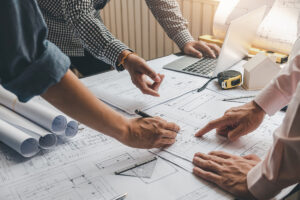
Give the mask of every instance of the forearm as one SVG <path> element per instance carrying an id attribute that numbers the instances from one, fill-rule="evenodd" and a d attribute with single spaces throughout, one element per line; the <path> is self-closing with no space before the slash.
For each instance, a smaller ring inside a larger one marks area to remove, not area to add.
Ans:
<path id="1" fill-rule="evenodd" d="M 279 110 L 289 103 L 296 89 L 297 85 L 300 80 L 300 40 L 297 40 L 295 44 L 293 49 L 292 54 L 289 59 L 289 63 L 285 66 L 279 74 L 261 93 L 256 97 L 255 102 L 261 107 L 270 115 L 272 115 Z"/>
<path id="2" fill-rule="evenodd" d="M 175 0 L 146 0 L 147 5 L 150 9 L 154 16 L 163 28 L 167 34 L 179 47 L 179 48 L 183 49 L 183 48 L 185 44 L 194 40 L 189 31 L 187 27 L 188 26 L 188 22 L 183 18 L 178 2 Z"/>
<path id="3" fill-rule="evenodd" d="M 300 173 L 299 169 L 300 165 L 300 128 L 299 124 L 300 116 L 300 83 L 297 90 L 296 94 L 291 101 L 285 118 L 281 127 L 276 130 L 274 134 L 274 143 L 268 154 L 265 159 L 249 172 L 247 177 L 248 187 L 255 197 L 259 199 L 268 199 L 272 197 L 278 193 L 282 189 L 288 186 L 300 181 Z"/>
<path id="4" fill-rule="evenodd" d="M 65 75 L 60 82 L 53 86 L 48 89 L 42 96 L 45 99 L 50 103 L 68 115 L 91 128 L 115 138 L 120 140 L 128 130 L 128 120 L 124 117 L 115 111 L 110 108 L 98 99 L 77 79 L 73 73 L 69 70 Z"/>

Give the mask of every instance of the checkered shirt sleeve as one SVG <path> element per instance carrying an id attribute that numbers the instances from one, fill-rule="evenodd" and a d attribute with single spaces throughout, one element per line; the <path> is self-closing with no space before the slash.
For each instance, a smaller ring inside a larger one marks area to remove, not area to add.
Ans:
<path id="1" fill-rule="evenodd" d="M 169 37 L 177 44 L 180 49 L 183 49 L 184 45 L 189 42 L 194 40 L 189 31 L 187 28 L 188 22 L 183 18 L 178 2 L 175 0 L 145 0 L 149 8 L 153 14 L 154 16 L 163 28 Z"/>

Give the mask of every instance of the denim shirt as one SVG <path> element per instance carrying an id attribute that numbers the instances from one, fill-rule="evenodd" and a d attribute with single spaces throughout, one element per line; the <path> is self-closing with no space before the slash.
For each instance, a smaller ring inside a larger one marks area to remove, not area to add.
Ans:
<path id="1" fill-rule="evenodd" d="M 49 87 L 59 82 L 67 71 L 70 65 L 70 61 L 68 57 L 61 52 L 59 48 L 52 43 L 46 40 L 48 31 L 39 9 L 35 0 L 1 0 L 0 13 L 0 83 L 3 87 L 12 92 L 18 97 L 20 101 L 25 102 L 34 96 L 39 95 L 46 91 Z"/>

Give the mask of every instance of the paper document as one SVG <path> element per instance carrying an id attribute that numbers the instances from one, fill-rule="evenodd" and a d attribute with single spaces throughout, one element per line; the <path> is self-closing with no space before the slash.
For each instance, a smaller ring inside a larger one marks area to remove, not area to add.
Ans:
<path id="1" fill-rule="evenodd" d="M 185 95 L 185 96 L 158 106 L 146 111 L 152 115 L 157 115 L 169 121 L 172 121 L 179 124 L 181 128 L 181 130 L 176 139 L 176 143 L 173 145 L 164 149 L 165 151 L 191 162 L 195 153 L 197 152 L 208 153 L 217 150 L 224 151 L 238 155 L 255 154 L 262 158 L 263 158 L 271 146 L 273 139 L 273 132 L 281 123 L 284 114 L 279 113 L 271 118 L 267 117 L 260 127 L 252 133 L 242 137 L 235 142 L 231 142 L 224 137 L 215 134 L 215 130 L 213 130 L 202 137 L 198 138 L 194 136 L 195 133 L 209 122 L 222 116 L 226 110 L 232 107 L 241 105 L 237 103 L 227 102 L 219 100 L 223 95 L 207 90 L 199 93 L 196 92 Z"/>
<path id="2" fill-rule="evenodd" d="M 65 199 L 80 200 L 92 199 L 103 200 L 112 200 L 122 194 L 127 193 L 126 200 L 151 200 L 155 199 L 174 200 L 181 198 L 192 192 L 205 184 L 205 189 L 202 194 L 207 194 L 206 200 L 213 199 L 220 196 L 231 196 L 219 189 L 198 179 L 193 175 L 179 168 L 168 162 L 158 158 L 153 169 L 152 165 L 150 170 L 142 168 L 142 171 L 146 170 L 146 175 L 132 176 L 117 176 L 114 172 L 121 169 L 126 168 L 136 161 L 140 160 L 153 155 L 145 150 L 139 150 L 130 148 L 85 127 L 80 128 L 84 128 L 78 136 L 74 139 L 58 145 L 57 149 L 42 153 L 34 157 L 30 160 L 22 160 L 6 149 L 0 144 L 0 183 L 0 199 L 11 200 L 30 200 L 34 199 L 55 200 Z"/>
<path id="3" fill-rule="evenodd" d="M 2 120 L 0 120 L 0 141 L 7 145 L 25 157 L 31 157 L 38 153 L 39 151 L 38 145 L 38 141 L 34 138 L 29 135 L 18 129 L 6 122 Z"/>
<path id="4" fill-rule="evenodd" d="M 272 6 L 275 0 L 221 0 L 219 4 L 214 17 L 213 32 L 214 36 L 220 39 L 224 39 L 228 28 L 231 21 L 240 17 L 262 6 L 266 5 L 267 7 L 266 13 L 269 13 L 268 12 Z"/>
<path id="5" fill-rule="evenodd" d="M 119 73 L 115 71 L 113 71 L 82 79 L 82 82 L 100 99 L 116 107 L 125 111 L 130 114 L 133 114 L 136 109 L 144 110 L 152 107 L 169 100 L 175 98 L 188 92 L 196 89 L 202 86 L 208 79 L 198 77 L 185 74 L 162 69 L 163 65 L 172 61 L 181 57 L 179 57 L 172 55 L 169 59 L 165 59 L 161 62 L 157 62 L 158 59 L 147 63 L 158 73 L 165 74 L 165 78 L 162 83 L 159 90 L 160 97 L 153 97 L 149 95 L 143 95 L 140 91 L 131 81 L 130 75 L 127 71 Z"/>
<path id="6" fill-rule="evenodd" d="M 291 49 L 299 34 L 299 30 L 300 20 L 299 22 L 300 14 L 300 2 L 297 0 L 276 0 L 270 11 L 264 19 L 260 26 L 258 30 L 256 39 L 253 44 L 254 46 L 266 49 L 268 50 L 280 52 L 288 54 L 290 53 Z"/>
<path id="7" fill-rule="evenodd" d="M 222 116 L 227 109 L 236 106 L 240 106 L 239 103 L 226 102 L 219 100 L 227 96 L 209 90 L 205 90 L 199 93 L 197 92 L 190 93 L 182 97 L 147 110 L 147 113 L 159 116 L 169 121 L 174 122 L 180 125 L 181 129 L 177 136 L 176 141 L 173 145 L 162 150 L 150 150 L 154 153 L 162 158 L 171 162 L 189 172 L 193 172 L 193 166 L 192 161 L 195 153 L 199 152 L 206 153 L 213 151 L 224 151 L 233 154 L 242 156 L 251 154 L 255 154 L 263 159 L 272 145 L 273 139 L 273 133 L 275 129 L 279 127 L 283 120 L 284 114 L 280 112 L 271 117 L 266 117 L 264 121 L 257 130 L 247 135 L 242 137 L 235 142 L 231 142 L 224 137 L 217 135 L 215 130 L 213 130 L 202 137 L 198 138 L 193 135 L 210 121 Z M 201 197 L 202 189 L 198 189 L 194 194 L 187 195 L 184 199 L 189 200 L 197 197 Z M 281 199 L 280 197 L 289 193 L 295 186 L 290 186 L 283 191 L 279 196 L 273 199 Z M 210 195 L 211 199 L 218 199 L 216 195 Z M 233 199 L 229 196 L 228 197 L 224 197 L 221 199 Z M 205 184 L 201 187 L 205 188 Z"/>
<path id="8" fill-rule="evenodd" d="M 0 119 L 1 119 L 12 125 L 17 128 L 31 136 L 37 140 L 41 148 L 46 149 L 54 147 L 56 145 L 57 139 L 56 135 L 53 133 L 44 129 L 36 124 L 32 122 L 20 115 L 5 107 L 1 105 L 0 106 Z"/>
<path id="9" fill-rule="evenodd" d="M 34 102 L 30 101 L 26 103 L 22 103 L 18 101 L 17 97 L 12 93 L 8 91 L 1 87 L 0 88 L 0 103 L 10 109 L 20 114 L 41 126 L 46 129 L 53 132 L 57 132 L 65 130 L 67 125 L 67 121 L 65 117 L 63 115 L 59 114 L 53 110 Z"/>
<path id="10" fill-rule="evenodd" d="M 300 5 L 299 1 L 295 0 L 222 0 L 217 9 L 214 19 L 213 30 L 214 36 L 220 39 L 224 39 L 229 25 L 231 21 L 239 17 L 264 5 L 267 5 L 267 9 L 265 17 L 258 29 L 256 38 L 253 44 L 256 47 L 258 47 L 272 51 L 277 51 L 283 53 L 289 54 L 291 50 L 293 44 L 297 38 L 299 32 L 298 28 L 299 24 L 300 10 Z"/>

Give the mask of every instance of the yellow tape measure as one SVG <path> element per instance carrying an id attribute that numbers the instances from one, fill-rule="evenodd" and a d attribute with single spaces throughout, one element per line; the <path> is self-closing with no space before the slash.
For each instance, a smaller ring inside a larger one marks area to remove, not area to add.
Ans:
<path id="1" fill-rule="evenodd" d="M 218 81 L 222 89 L 228 89 L 236 87 L 241 85 L 242 83 L 242 74 L 240 72 L 233 70 L 229 70 L 227 71 L 221 72 L 217 75 Z"/>
<path id="2" fill-rule="evenodd" d="M 201 87 L 198 90 L 197 88 L 197 92 L 199 92 L 203 91 L 212 80 L 217 79 L 222 89 L 228 89 L 236 87 L 241 85 L 242 81 L 242 75 L 240 72 L 232 70 L 227 70 L 229 71 L 220 72 L 217 76 L 210 79 Z"/>

